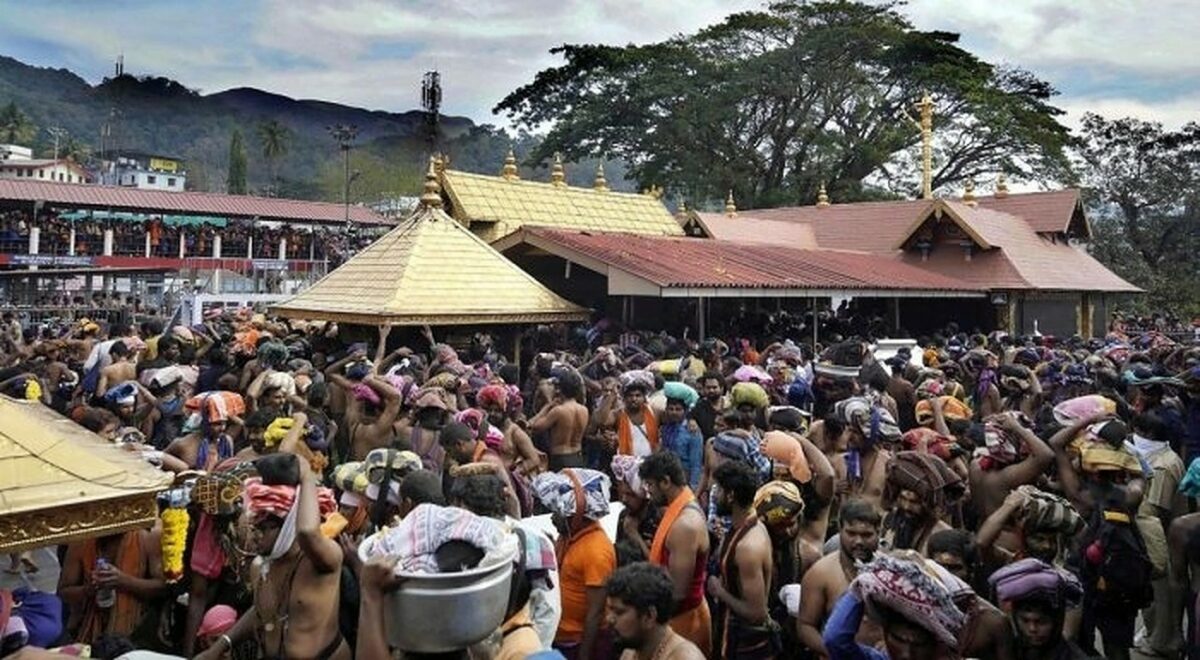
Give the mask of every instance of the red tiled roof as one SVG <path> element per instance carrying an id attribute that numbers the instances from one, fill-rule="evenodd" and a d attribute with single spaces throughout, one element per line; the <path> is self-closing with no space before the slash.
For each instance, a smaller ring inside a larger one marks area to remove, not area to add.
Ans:
<path id="1" fill-rule="evenodd" d="M 1052 192 L 1011 195 L 1005 198 L 979 198 L 979 206 L 971 207 L 958 200 L 912 200 L 786 208 L 740 211 L 738 217 L 713 223 L 714 239 L 737 235 L 727 226 L 740 221 L 737 233 L 770 235 L 775 230 L 784 240 L 799 235 L 796 231 L 775 229 L 784 223 L 809 226 L 819 248 L 858 251 L 884 255 L 984 288 L 1080 291 L 1135 292 L 1140 290 L 1114 274 L 1087 253 L 1066 243 L 1061 237 L 1051 241 L 1047 236 L 1066 231 L 1079 200 L 1076 189 Z M 993 248 L 974 255 L 968 263 L 960 250 L 935 249 L 924 262 L 918 254 L 898 252 L 897 248 L 939 202 L 961 219 L 965 229 Z M 1039 218 L 1035 223 L 1025 215 L 1015 215 L 1016 210 Z"/>
<path id="2" fill-rule="evenodd" d="M 1021 217 L 1038 233 L 1063 232 L 1067 230 L 1080 199 L 1079 189 L 1065 189 L 1056 191 L 1010 194 L 1004 197 L 987 196 L 978 198 L 979 206 Z"/>
<path id="3" fill-rule="evenodd" d="M 331 223 L 344 221 L 345 207 L 339 204 L 288 199 L 193 192 L 172 192 L 108 186 L 0 179 L 0 201 L 23 201 L 128 211 L 147 211 L 152 213 L 201 215 Z M 367 207 L 350 206 L 351 221 L 367 224 L 393 224 Z"/>
<path id="4" fill-rule="evenodd" d="M 664 288 L 697 288 L 841 290 L 869 290 L 895 292 L 941 292 L 956 295 L 970 295 L 983 292 L 982 288 L 946 276 L 878 255 L 830 250 L 808 250 L 778 245 L 743 243 L 719 240 L 610 233 L 571 232 L 545 228 L 527 227 L 512 237 L 500 241 L 497 247 L 504 249 L 520 243 L 530 243 L 552 252 L 565 251 L 599 262 Z"/>
<path id="5" fill-rule="evenodd" d="M 818 249 L 818 243 L 813 226 L 807 223 L 778 220 L 766 220 L 740 216 L 731 217 L 722 213 L 708 213 L 698 212 L 694 214 L 711 238 L 739 242 L 781 244 L 804 249 Z"/>

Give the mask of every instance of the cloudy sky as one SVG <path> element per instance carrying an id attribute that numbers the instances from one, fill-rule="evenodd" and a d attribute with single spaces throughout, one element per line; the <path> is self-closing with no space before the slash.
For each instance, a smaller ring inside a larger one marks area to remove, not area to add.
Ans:
<path id="1" fill-rule="evenodd" d="M 94 83 L 111 72 L 116 54 L 124 52 L 127 73 L 166 75 L 206 92 L 248 85 L 301 98 L 317 98 L 394 112 L 418 106 L 421 73 L 435 67 L 443 73 L 446 112 L 501 124 L 489 110 L 503 96 L 557 60 L 546 51 L 561 42 L 647 42 L 698 29 L 734 11 L 762 7 L 762 0 L 436 0 L 57 0 L 40 2 L 0 1 L 0 53 L 37 65 L 69 68 Z M 1063 93 L 1057 103 L 1070 112 L 1070 124 L 1086 109 L 1112 116 L 1135 115 L 1174 126 L 1200 118 L 1200 2 L 1181 0 L 911 0 L 903 10 L 920 29 L 944 29 L 962 33 L 965 46 L 992 62 L 1013 63 L 1048 79 Z"/>

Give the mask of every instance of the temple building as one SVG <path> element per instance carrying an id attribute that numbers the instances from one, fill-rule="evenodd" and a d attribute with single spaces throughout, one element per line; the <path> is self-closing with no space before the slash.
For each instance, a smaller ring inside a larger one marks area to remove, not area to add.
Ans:
<path id="1" fill-rule="evenodd" d="M 1001 179 L 994 195 L 976 198 L 971 184 L 961 199 L 926 199 L 843 204 L 831 203 L 823 188 L 814 206 L 739 211 L 731 194 L 722 213 L 703 213 L 683 208 L 674 217 L 656 194 L 619 193 L 610 190 L 601 169 L 592 188 L 567 186 L 560 158 L 554 161 L 549 182 L 520 180 L 512 153 L 496 177 L 440 168 L 438 173 L 448 214 L 551 289 L 572 302 L 643 327 L 692 327 L 703 334 L 713 320 L 747 308 L 807 311 L 850 297 L 859 309 L 873 311 L 893 329 L 924 333 L 954 320 L 961 328 L 1060 335 L 1102 335 L 1116 297 L 1140 292 L 1090 256 L 1084 247 L 1091 234 L 1077 189 L 1011 195 Z"/>

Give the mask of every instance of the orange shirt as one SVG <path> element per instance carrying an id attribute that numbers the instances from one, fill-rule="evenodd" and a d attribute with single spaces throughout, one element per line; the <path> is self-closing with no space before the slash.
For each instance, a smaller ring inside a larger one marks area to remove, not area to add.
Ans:
<path id="1" fill-rule="evenodd" d="M 587 613 L 587 588 L 603 587 L 607 579 L 616 568 L 616 556 L 613 544 L 598 523 L 581 532 L 568 547 L 559 569 L 562 614 L 556 636 L 557 642 L 577 642 L 582 639 Z"/>

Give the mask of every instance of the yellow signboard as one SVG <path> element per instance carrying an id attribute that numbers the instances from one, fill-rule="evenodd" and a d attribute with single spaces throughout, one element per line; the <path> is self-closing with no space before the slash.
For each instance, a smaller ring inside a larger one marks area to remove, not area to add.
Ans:
<path id="1" fill-rule="evenodd" d="M 151 158 L 149 164 L 150 169 L 169 172 L 177 172 L 178 164 L 176 161 L 157 158 Z"/>

